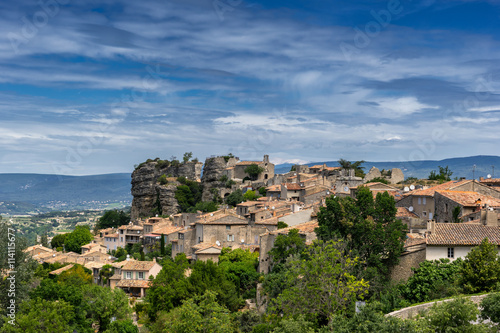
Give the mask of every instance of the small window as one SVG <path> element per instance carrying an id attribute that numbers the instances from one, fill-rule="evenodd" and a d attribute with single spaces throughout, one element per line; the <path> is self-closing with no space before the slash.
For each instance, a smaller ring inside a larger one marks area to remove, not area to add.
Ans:
<path id="1" fill-rule="evenodd" d="M 426 198 L 424 198 L 426 197 L 422 198 L 424 206 L 426 203 Z"/>
<path id="2" fill-rule="evenodd" d="M 445 206 L 445 210 L 444 208 L 446 214 L 448 211 L 448 205 L 446 202 Z"/>
<path id="3" fill-rule="evenodd" d="M 423 216 L 426 217 L 427 216 L 427 212 L 425 211 L 423 211 Z"/>
<path id="4" fill-rule="evenodd" d="M 184 240 L 184 234 L 183 233 L 179 233 L 178 235 L 178 239 L 182 240 L 183 238 Z"/>
<path id="5" fill-rule="evenodd" d="M 421 199 L 422 198 L 418 197 L 418 202 L 419 206 L 421 203 Z"/>
<path id="6" fill-rule="evenodd" d="M 138 278 L 140 279 L 144 279 L 144 272 L 138 272 Z"/>
<path id="7" fill-rule="evenodd" d="M 231 230 L 231 226 L 230 225 L 226 225 L 226 230 Z"/>
<path id="8" fill-rule="evenodd" d="M 448 248 L 448 258 L 454 258 L 454 248 Z"/>
<path id="9" fill-rule="evenodd" d="M 131 279 L 132 277 L 132 276 L 131 272 L 126 272 L 126 279 Z"/>
<path id="10" fill-rule="evenodd" d="M 227 235 L 227 241 L 234 241 L 234 235 Z"/>

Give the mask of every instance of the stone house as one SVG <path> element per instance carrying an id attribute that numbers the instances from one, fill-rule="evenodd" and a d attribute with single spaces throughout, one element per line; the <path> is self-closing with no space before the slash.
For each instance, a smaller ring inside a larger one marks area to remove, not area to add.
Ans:
<path id="1" fill-rule="evenodd" d="M 317 220 L 311 221 L 296 225 L 296 226 L 284 228 L 266 232 L 259 235 L 259 265 L 258 269 L 259 273 L 269 273 L 271 266 L 271 261 L 269 257 L 268 252 L 273 248 L 275 240 L 278 235 L 286 235 L 289 231 L 293 229 L 297 229 L 299 233 L 305 240 L 307 245 L 313 242 L 317 237 L 314 231 L 318 226 Z"/>
<path id="2" fill-rule="evenodd" d="M 279 184 L 275 185 L 272 185 L 266 188 L 266 197 L 270 199 L 271 200 L 279 200 L 281 197 L 281 185 Z"/>
<path id="3" fill-rule="evenodd" d="M 112 234 L 105 234 L 103 238 L 103 243 L 105 247 L 106 247 L 108 251 L 116 250 L 118 246 L 118 242 L 119 236 L 117 232 L 116 232 Z"/>
<path id="4" fill-rule="evenodd" d="M 120 226 L 118 229 L 118 236 L 119 234 L 118 243 L 118 247 L 124 248 L 128 244 L 142 244 L 143 240 L 144 228 L 141 226 L 130 224 L 128 225 Z"/>
<path id="5" fill-rule="evenodd" d="M 489 186 L 497 190 L 500 190 L 500 178 L 486 178 L 480 177 L 479 182 L 484 185 Z"/>
<path id="6" fill-rule="evenodd" d="M 33 257 L 43 255 L 49 254 L 49 256 L 55 253 L 55 251 L 49 248 L 43 246 L 39 244 L 39 245 L 30 246 L 23 250 L 23 252 L 28 253 Z"/>
<path id="7" fill-rule="evenodd" d="M 456 207 L 460 207 L 460 211 L 459 218 L 463 216 L 480 210 L 484 207 L 500 208 L 500 199 L 495 198 L 488 195 L 484 195 L 476 192 L 466 191 L 436 191 L 434 196 L 435 208 L 435 214 L 434 219 L 438 222 L 453 222 L 453 213 Z"/>
<path id="8" fill-rule="evenodd" d="M 108 249 L 106 246 L 99 244 L 95 243 L 91 243 L 89 244 L 88 244 L 81 246 L 81 254 L 84 255 L 88 253 L 97 251 L 103 253 L 107 254 Z"/>
<path id="9" fill-rule="evenodd" d="M 218 248 L 228 247 L 233 249 L 239 247 L 258 244 L 258 235 L 264 232 L 276 230 L 277 226 L 277 218 L 265 218 L 254 222 L 228 209 L 224 209 L 214 212 L 200 215 L 194 225 L 176 232 L 170 240 L 172 244 L 172 257 L 182 252 L 190 259 L 198 259 L 200 256 L 205 259 L 210 258 L 213 260 Z M 260 205 L 266 202 L 259 202 Z"/>
<path id="10" fill-rule="evenodd" d="M 350 188 L 350 197 L 355 198 L 358 190 L 361 186 L 368 187 L 372 193 L 375 199 L 377 193 L 380 193 L 387 192 L 392 196 L 394 197 L 396 201 L 399 201 L 402 197 L 400 189 L 390 185 L 379 182 L 369 182 L 371 183 L 366 183 L 358 186 Z"/>
<path id="11" fill-rule="evenodd" d="M 225 169 L 223 174 L 227 176 L 230 179 L 236 179 L 243 180 L 244 178 L 249 176 L 245 171 L 246 168 L 251 165 L 254 164 L 262 168 L 263 172 L 259 175 L 256 181 L 262 181 L 266 182 L 270 179 L 274 177 L 274 171 L 275 165 L 269 161 L 269 155 L 264 155 L 263 161 L 239 161 L 233 166 L 229 167 Z"/>
<path id="12" fill-rule="evenodd" d="M 219 259 L 219 255 L 220 255 L 222 251 L 222 247 L 215 244 L 207 243 L 203 242 L 192 246 L 193 259 L 198 260 L 206 261 L 211 260 L 216 263 L 217 263 Z"/>
<path id="13" fill-rule="evenodd" d="M 350 189 L 353 187 L 357 187 L 363 183 L 363 178 L 355 176 L 355 170 L 353 169 L 346 170 L 342 169 L 340 173 L 340 176 L 336 178 L 335 182 L 333 184 L 333 191 L 337 194 L 346 196 L 350 194 Z"/>
<path id="14" fill-rule="evenodd" d="M 128 260 L 121 268 L 121 279 L 115 286 L 122 289 L 128 294 L 135 297 L 144 297 L 149 286 L 149 281 L 150 277 L 155 278 L 162 268 L 155 260 L 151 261 L 136 261 Z"/>
<path id="15" fill-rule="evenodd" d="M 500 199 L 500 192 L 492 188 L 472 180 L 460 180 L 458 181 L 451 181 L 424 189 L 416 190 L 406 193 L 401 200 L 397 201 L 396 206 L 409 208 L 411 210 L 418 216 L 423 219 L 431 220 L 434 219 L 435 209 L 434 195 L 436 191 L 469 191 L 476 192 L 480 194 L 488 195 Z"/>
<path id="16" fill-rule="evenodd" d="M 462 258 L 466 256 L 473 247 L 480 245 L 480 244 L 485 237 L 491 242 L 500 246 L 500 229 L 495 219 L 496 224 L 482 224 L 480 221 L 463 223 L 437 223 L 433 221 L 429 222 L 427 239 L 426 260 L 434 260 L 443 258 L 447 258 L 453 261 L 457 258 Z"/>
<path id="17" fill-rule="evenodd" d="M 303 194 L 302 191 L 303 193 L 304 187 L 297 183 L 285 183 L 281 185 L 281 193 L 280 198 L 283 200 L 291 200 L 300 201 L 300 199 Z"/>

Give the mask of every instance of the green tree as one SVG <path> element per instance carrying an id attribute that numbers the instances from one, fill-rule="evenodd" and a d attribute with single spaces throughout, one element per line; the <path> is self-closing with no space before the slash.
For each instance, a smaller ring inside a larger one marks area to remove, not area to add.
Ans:
<path id="1" fill-rule="evenodd" d="M 426 316 L 433 331 L 439 333 L 457 333 L 488 332 L 487 326 L 473 323 L 477 318 L 480 313 L 476 304 L 465 298 L 458 298 L 451 301 L 436 304 L 431 308 Z"/>
<path id="2" fill-rule="evenodd" d="M 235 328 L 231 320 L 231 316 L 227 308 L 217 303 L 216 299 L 217 293 L 208 290 L 202 296 L 195 296 L 183 302 L 182 306 L 176 308 L 167 313 L 162 313 L 153 327 L 152 332 L 159 332 L 186 333 L 207 333 L 211 332 L 226 333 L 231 333 L 235 332 Z"/>
<path id="3" fill-rule="evenodd" d="M 298 229 L 292 229 L 286 234 L 280 234 L 276 237 L 273 248 L 268 252 L 273 264 L 284 264 L 287 258 L 290 256 L 299 254 L 303 252 L 305 248 L 305 238 L 300 235 Z"/>
<path id="4" fill-rule="evenodd" d="M 41 236 L 41 240 L 40 242 L 42 246 L 49 248 L 48 238 L 47 233 L 45 233 Z"/>
<path id="5" fill-rule="evenodd" d="M 278 326 L 271 333 L 315 333 L 314 327 L 313 323 L 306 320 L 304 316 L 299 315 L 297 318 L 286 318 L 279 322 Z"/>
<path id="6" fill-rule="evenodd" d="M 483 299 L 481 303 L 481 318 L 485 320 L 489 320 L 497 324 L 500 324 L 500 293 L 494 293 L 490 294 Z"/>
<path id="7" fill-rule="evenodd" d="M 183 162 L 184 164 L 188 162 L 190 162 L 188 161 L 192 158 L 193 154 L 192 152 L 185 152 L 183 156 Z"/>
<path id="8" fill-rule="evenodd" d="M 257 191 L 247 190 L 243 196 L 244 200 L 247 201 L 251 201 L 255 200 L 260 197 L 256 192 Z"/>
<path id="9" fill-rule="evenodd" d="M 139 331 L 138 326 L 134 325 L 132 320 L 128 319 L 129 320 L 119 320 L 112 322 L 109 326 L 108 324 L 108 329 L 104 332 L 107 333 L 138 333 Z"/>
<path id="10" fill-rule="evenodd" d="M 67 235 L 64 242 L 66 250 L 78 253 L 81 253 L 81 246 L 89 243 L 92 241 L 93 237 L 89 230 L 88 226 L 76 226 L 75 230 Z"/>
<path id="11" fill-rule="evenodd" d="M 115 227 L 115 228 L 124 225 L 128 224 L 130 221 L 130 216 L 123 211 L 110 210 L 105 212 L 103 216 L 101 217 L 96 225 L 95 229 L 97 230 Z"/>
<path id="12" fill-rule="evenodd" d="M 379 182 L 385 184 L 389 184 L 389 181 L 387 179 L 380 177 L 375 177 L 377 178 L 373 178 L 373 179 L 369 181 L 372 182 Z"/>
<path id="13" fill-rule="evenodd" d="M 244 171 L 247 175 L 248 174 L 251 180 L 257 180 L 258 176 L 264 171 L 264 168 L 261 167 L 256 164 L 252 164 L 248 166 L 244 169 Z"/>
<path id="14" fill-rule="evenodd" d="M 100 331 L 105 331 L 110 324 L 113 317 L 117 320 L 129 320 L 132 310 L 129 306 L 128 298 L 124 292 L 119 288 L 112 289 L 103 287 L 93 284 L 82 287 L 83 297 L 83 301 L 86 305 L 86 315 L 91 318 L 93 323 L 99 326 Z"/>
<path id="15" fill-rule="evenodd" d="M 0 329 L 0 332 L 22 332 L 31 333 L 40 332 L 63 333 L 69 333 L 73 332 L 73 328 L 71 325 L 75 315 L 71 305 L 63 301 L 48 301 L 41 299 L 34 299 L 22 303 L 19 312 L 16 316 L 14 325 L 7 323 Z"/>
<path id="16" fill-rule="evenodd" d="M 429 180 L 435 180 L 446 181 L 450 181 L 453 173 L 451 170 L 449 170 L 448 166 L 444 167 L 438 166 L 439 170 L 439 173 L 435 173 L 437 172 L 434 170 L 431 171 L 428 177 Z"/>
<path id="17" fill-rule="evenodd" d="M 500 277 L 500 263 L 498 255 L 497 245 L 489 242 L 489 241 L 486 237 L 479 246 L 473 248 L 465 257 L 459 273 L 459 281 L 466 293 L 475 293 L 483 291 L 491 291 L 496 289 L 499 287 Z"/>
<path id="18" fill-rule="evenodd" d="M 58 234 L 53 237 L 51 241 L 51 246 L 53 249 L 62 248 L 64 244 L 67 235 L 66 233 L 64 234 Z"/>
<path id="19" fill-rule="evenodd" d="M 212 260 L 205 261 L 196 261 L 192 267 L 192 272 L 188 279 L 189 285 L 189 290 L 191 294 L 196 294 L 201 295 L 207 290 L 212 290 L 217 294 L 218 302 L 232 311 L 236 311 L 242 304 L 243 300 L 239 297 L 237 287 L 234 282 L 229 280 L 226 275 L 224 268 L 216 264 Z"/>
<path id="20" fill-rule="evenodd" d="M 189 180 L 184 177 L 178 177 L 177 181 L 183 185 L 178 186 L 175 195 L 176 200 L 177 200 L 181 210 L 181 212 L 188 212 L 196 206 L 196 204 L 202 201 L 202 192 L 201 185 L 194 181 Z"/>
<path id="21" fill-rule="evenodd" d="M 260 275 L 257 270 L 259 254 L 256 252 L 252 253 L 248 250 L 224 248 L 219 258 L 219 265 L 224 271 L 227 280 L 231 281 L 236 286 L 239 293 L 244 299 L 255 298 L 256 294 L 256 288 Z"/>
<path id="22" fill-rule="evenodd" d="M 164 174 L 159 177 L 158 177 L 157 181 L 160 185 L 164 185 L 168 184 L 168 180 L 166 175 Z"/>
<path id="23" fill-rule="evenodd" d="M 319 239 L 328 240 L 342 238 L 346 240 L 348 248 L 356 253 L 368 269 L 364 273 L 368 280 L 372 282 L 376 279 L 383 279 L 387 278 L 391 268 L 399 262 L 399 257 L 403 250 L 404 242 L 406 238 L 406 226 L 395 217 L 397 211 L 394 198 L 386 192 L 377 194 L 375 202 L 370 190 L 366 187 L 362 187 L 357 191 L 356 199 L 348 197 L 336 197 L 332 196 L 326 199 L 326 207 L 321 207 L 318 216 L 318 226 L 316 233 Z"/>
<path id="24" fill-rule="evenodd" d="M 460 206 L 456 206 L 452 211 L 452 219 L 453 223 L 460 223 L 461 221 L 460 217 L 461 213 L 461 208 Z"/>
<path id="25" fill-rule="evenodd" d="M 227 196 L 225 200 L 227 204 L 234 207 L 235 206 L 240 203 L 244 201 L 244 198 L 241 189 L 238 189 L 236 190 Z"/>
<path id="26" fill-rule="evenodd" d="M 7 306 L 9 306 L 12 296 L 10 291 L 12 282 L 15 286 L 15 300 L 17 305 L 29 298 L 28 294 L 34 284 L 34 279 L 33 274 L 38 264 L 29 254 L 22 251 L 27 247 L 27 243 L 26 239 L 22 237 L 5 221 L 0 221 L 0 272 L 2 272 L 0 280 L 0 316 L 7 314 Z M 8 273 L 13 271 L 16 273 Z"/>
<path id="27" fill-rule="evenodd" d="M 452 262 L 446 258 L 432 261 L 424 261 L 420 263 L 418 268 L 413 269 L 414 273 L 407 281 L 406 283 L 400 286 L 401 293 L 404 298 L 412 303 L 424 302 L 439 298 L 451 296 L 457 292 L 454 286 L 454 282 L 459 273 L 462 263 L 460 258 Z"/>
<path id="28" fill-rule="evenodd" d="M 353 274 L 360 262 L 358 257 L 353 257 L 343 242 L 330 241 L 326 242 L 318 241 L 306 249 L 307 260 L 295 257 L 290 262 L 290 268 L 287 274 L 286 288 L 275 300 L 271 300 L 271 308 L 273 312 L 283 313 L 285 317 L 295 316 L 300 314 L 318 318 L 320 320 L 326 320 L 335 314 L 345 312 L 352 303 L 366 295 L 369 284 L 366 280 L 356 278 Z"/>
<path id="29" fill-rule="evenodd" d="M 353 169 L 355 170 L 355 176 L 358 177 L 364 178 L 365 174 L 363 170 L 365 168 L 361 166 L 361 165 L 366 162 L 364 160 L 353 162 L 348 161 L 344 159 L 339 159 L 338 162 L 342 169 L 346 170 Z"/>
<path id="30" fill-rule="evenodd" d="M 260 187 L 258 190 L 260 195 L 262 196 L 266 196 L 267 192 L 267 191 L 266 187 Z"/>
<path id="31" fill-rule="evenodd" d="M 185 254 L 181 254 L 176 257 L 174 261 L 168 260 L 164 260 L 162 269 L 156 277 L 152 281 L 146 297 L 150 305 L 148 308 L 148 316 L 154 321 L 157 315 L 160 311 L 165 311 L 167 312 L 181 305 L 183 300 L 187 299 L 189 296 L 189 290 L 188 292 L 189 282 L 185 275 L 185 272 L 188 267 L 188 263 Z"/>
<path id="32" fill-rule="evenodd" d="M 165 237 L 163 233 L 161 234 L 160 243 L 160 251 L 162 256 L 166 255 L 165 254 Z"/>

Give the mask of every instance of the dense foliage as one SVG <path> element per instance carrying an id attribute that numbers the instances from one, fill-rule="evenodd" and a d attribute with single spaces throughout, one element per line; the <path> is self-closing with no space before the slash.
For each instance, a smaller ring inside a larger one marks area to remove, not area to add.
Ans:
<path id="1" fill-rule="evenodd" d="M 103 216 L 101 217 L 96 225 L 95 229 L 97 230 L 109 228 L 115 227 L 114 228 L 124 225 L 128 224 L 130 221 L 130 215 L 123 211 L 111 210 L 105 212 Z"/>
<path id="2" fill-rule="evenodd" d="M 319 226 L 316 231 L 318 238 L 323 240 L 344 239 L 349 250 L 359 257 L 364 264 L 363 274 L 365 278 L 371 281 L 373 287 L 380 290 L 387 279 L 391 268 L 396 265 L 403 250 L 404 241 L 406 237 L 406 226 L 395 217 L 397 211 L 394 198 L 386 192 L 377 194 L 375 201 L 370 190 L 366 187 L 362 187 L 357 191 L 356 199 L 349 197 L 338 197 L 332 196 L 326 199 L 326 207 L 321 207 L 317 217 Z"/>

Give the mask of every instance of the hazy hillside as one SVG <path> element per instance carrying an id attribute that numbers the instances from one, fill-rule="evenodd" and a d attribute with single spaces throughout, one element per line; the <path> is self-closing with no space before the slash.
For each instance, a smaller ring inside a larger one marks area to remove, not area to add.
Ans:
<path id="1" fill-rule="evenodd" d="M 97 175 L 87 176 L 69 176 L 34 174 L 0 174 L 0 201 L 9 202 L 0 205 L 0 213 L 20 213 L 28 211 L 30 207 L 44 207 L 62 209 L 86 208 L 90 209 L 103 207 L 110 203 L 130 203 L 132 198 L 130 192 L 130 174 L 126 173 L 116 174 Z"/>
<path id="2" fill-rule="evenodd" d="M 452 178 L 457 177 L 473 178 L 472 167 L 476 164 L 476 170 L 475 174 L 476 178 L 481 177 L 485 177 L 489 174 L 492 174 L 492 166 L 494 166 L 496 177 L 500 177 L 500 156 L 471 156 L 473 157 L 454 158 L 439 160 L 428 160 L 404 162 L 364 162 L 365 172 L 367 172 L 373 165 L 381 170 L 384 169 L 399 168 L 403 170 L 405 177 L 409 177 L 426 178 L 432 170 L 438 170 L 438 166 L 448 166 L 453 172 Z M 282 164 L 275 167 L 275 173 L 281 173 L 288 172 L 293 164 Z M 328 166 L 338 166 L 337 161 L 329 161 L 325 162 L 317 162 L 307 164 L 310 166 L 324 163 Z"/>

